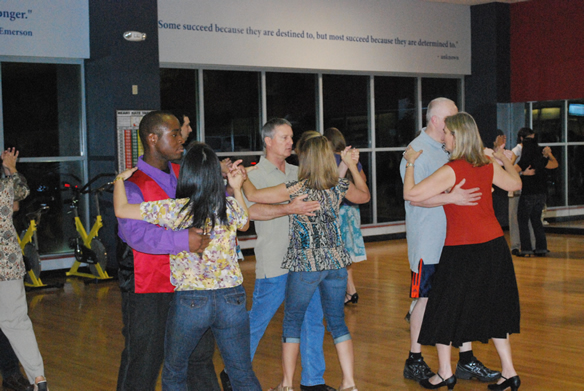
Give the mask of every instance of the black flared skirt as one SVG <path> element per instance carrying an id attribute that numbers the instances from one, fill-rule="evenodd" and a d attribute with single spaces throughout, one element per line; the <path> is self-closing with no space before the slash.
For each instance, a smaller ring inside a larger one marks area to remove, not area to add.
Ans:
<path id="1" fill-rule="evenodd" d="M 432 284 L 419 338 L 419 343 L 424 345 L 451 344 L 457 348 L 465 342 L 480 341 L 486 343 L 492 338 L 506 338 L 507 334 L 520 332 L 520 308 L 517 284 L 511 255 L 506 240 L 502 236 L 486 243 L 456 246 L 445 246 Z"/>

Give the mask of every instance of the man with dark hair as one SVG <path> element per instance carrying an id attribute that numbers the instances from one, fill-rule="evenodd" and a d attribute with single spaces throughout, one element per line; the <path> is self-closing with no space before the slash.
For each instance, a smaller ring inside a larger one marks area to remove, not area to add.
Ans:
<path id="1" fill-rule="evenodd" d="M 181 109 L 175 109 L 170 112 L 178 119 L 181 128 L 180 133 L 186 145 L 189 137 L 193 130 L 191 126 L 190 116 L 185 110 Z"/>
<path id="2" fill-rule="evenodd" d="M 164 356 L 164 339 L 167 316 L 174 289 L 170 282 L 169 254 L 176 254 L 182 251 L 201 252 L 207 247 L 210 239 L 202 234 L 202 230 L 194 228 L 180 231 L 172 231 L 143 221 L 119 219 L 119 237 L 125 244 L 119 253 L 123 253 L 119 260 L 119 277 L 122 294 L 123 333 L 125 340 L 125 347 L 122 354 L 117 387 L 117 391 L 154 391 Z M 125 184 L 129 202 L 135 203 L 165 199 L 175 197 L 179 167 L 171 162 L 182 157 L 184 141 L 180 133 L 179 121 L 172 114 L 156 111 L 147 114 L 140 123 L 139 132 L 144 151 L 137 164 L 138 170 Z M 207 332 L 189 359 L 189 391 L 220 391 L 213 365 L 214 341 L 211 331 Z"/>

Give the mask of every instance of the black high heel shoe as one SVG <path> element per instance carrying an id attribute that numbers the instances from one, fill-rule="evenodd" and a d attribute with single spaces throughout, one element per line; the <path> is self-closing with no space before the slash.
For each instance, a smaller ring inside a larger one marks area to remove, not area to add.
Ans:
<path id="1" fill-rule="evenodd" d="M 353 294 L 346 293 L 346 299 L 344 303 L 344 305 L 347 305 L 351 303 L 357 304 L 358 302 L 359 296 L 357 292 Z M 347 298 L 348 296 L 348 300 Z"/>
<path id="2" fill-rule="evenodd" d="M 521 382 L 519 376 L 515 376 L 510 378 L 506 378 L 502 376 L 500 377 L 506 380 L 505 381 L 499 384 L 492 384 L 488 385 L 488 389 L 490 390 L 497 391 L 502 391 L 510 387 L 512 391 L 516 391 L 520 388 Z"/>
<path id="3" fill-rule="evenodd" d="M 423 387 L 427 389 L 437 389 L 446 386 L 449 390 L 453 390 L 457 382 L 455 375 L 454 375 L 449 378 L 445 380 L 439 373 L 436 373 L 438 377 L 443 381 L 439 382 L 441 383 L 435 384 L 430 383 L 429 379 L 425 379 L 419 382 L 419 384 Z"/>

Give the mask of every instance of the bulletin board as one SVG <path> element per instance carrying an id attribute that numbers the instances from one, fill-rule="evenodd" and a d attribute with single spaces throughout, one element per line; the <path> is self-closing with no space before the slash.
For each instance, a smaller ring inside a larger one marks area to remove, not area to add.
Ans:
<path id="1" fill-rule="evenodd" d="M 136 166 L 139 156 L 143 155 L 144 151 L 140 139 L 138 130 L 141 119 L 152 110 L 117 110 L 116 114 L 118 169 L 118 173 Z"/>

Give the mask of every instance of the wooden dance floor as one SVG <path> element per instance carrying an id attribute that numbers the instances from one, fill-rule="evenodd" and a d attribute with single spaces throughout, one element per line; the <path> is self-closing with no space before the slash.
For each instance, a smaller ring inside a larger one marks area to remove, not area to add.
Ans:
<path id="1" fill-rule="evenodd" d="M 551 252 L 546 258 L 514 258 L 521 300 L 521 334 L 511 336 L 514 362 L 522 381 L 522 390 L 584 390 L 584 368 L 582 362 L 584 350 L 584 243 L 581 236 L 550 234 L 548 238 Z M 99 390 L 115 390 L 120 355 L 123 346 L 119 291 L 116 281 L 86 285 L 77 278 L 67 278 L 64 289 L 28 292 L 29 310 L 44 360 L 46 374 L 52 391 Z M 409 275 L 405 240 L 367 243 L 368 260 L 354 266 L 354 275 L 360 297 L 359 304 L 346 307 L 346 320 L 353 337 L 355 349 L 355 376 L 359 391 L 380 390 L 422 390 L 417 383 L 403 378 L 402 372 L 409 348 L 409 328 L 404 318 L 411 302 L 408 297 Z M 283 314 L 282 307 L 270 325 L 257 351 L 254 368 L 264 390 L 277 385 L 281 379 L 280 338 Z M 340 370 L 331 337 L 327 332 L 324 345 L 327 367 L 325 377 L 327 384 L 337 388 L 340 383 Z M 501 369 L 493 344 L 474 343 L 475 355 L 491 369 Z M 246 290 L 250 299 L 254 284 L 254 256 L 248 256 L 241 264 L 244 273 Z M 477 381 L 458 380 L 455 391 L 486 390 L 486 385 Z M 431 347 L 423 347 L 423 353 L 431 368 L 437 369 L 436 351 Z M 217 373 L 224 367 L 217 351 L 215 361 Z M 295 382 L 295 390 L 299 391 L 300 367 Z M 453 349 L 453 367 L 458 359 L 457 349 Z"/>

